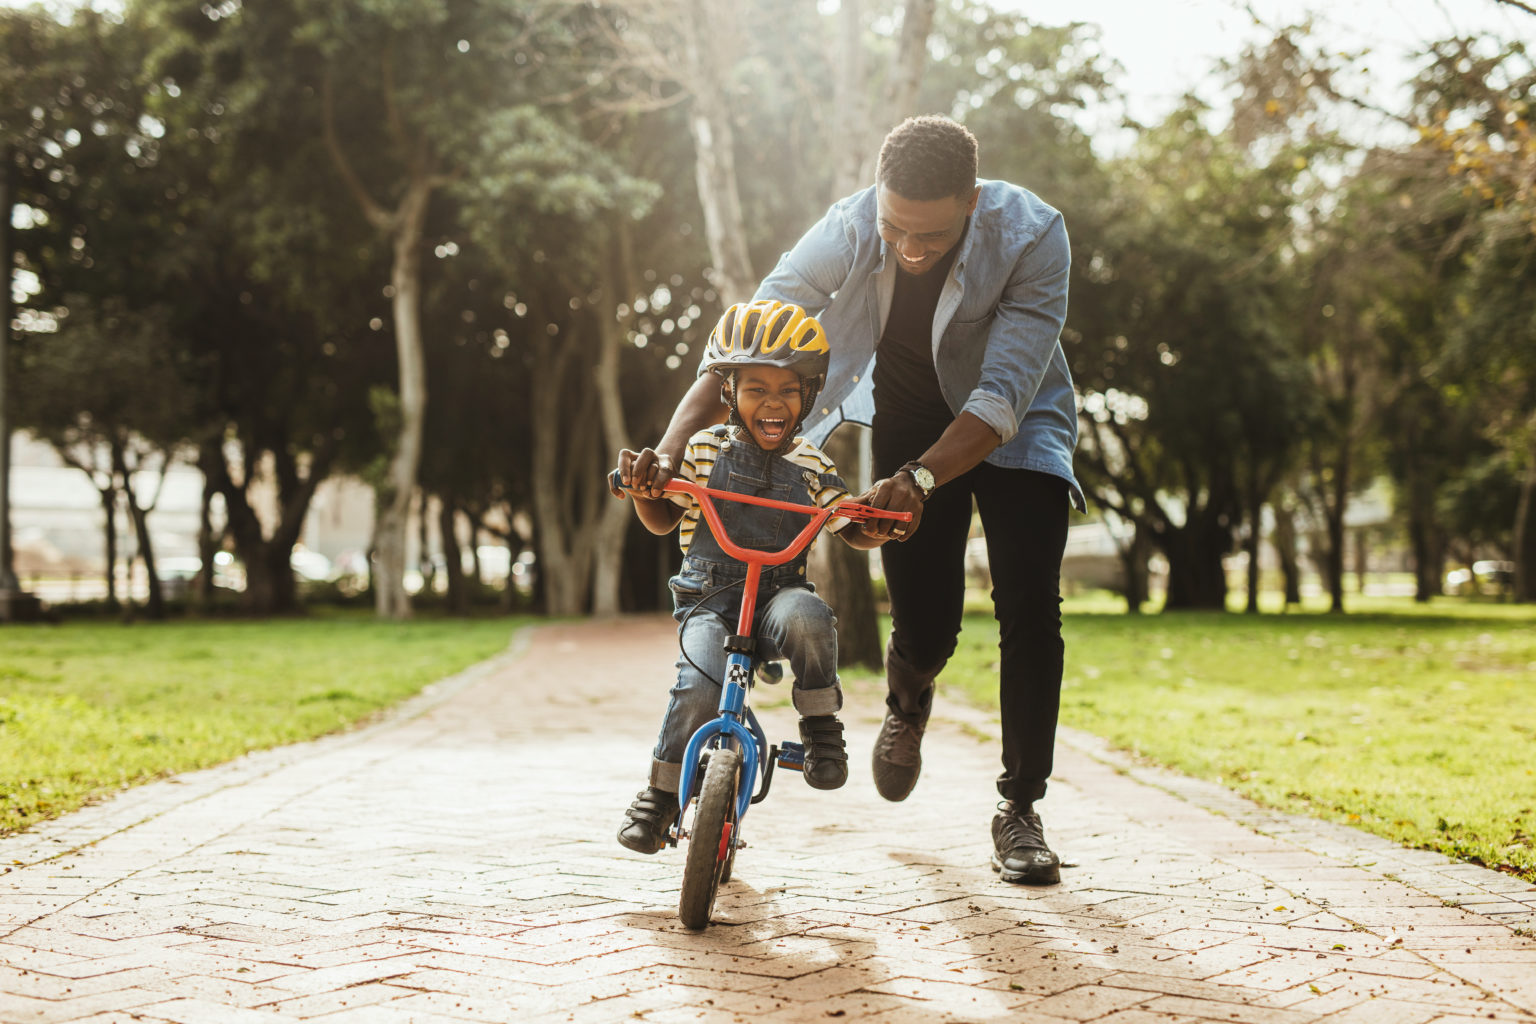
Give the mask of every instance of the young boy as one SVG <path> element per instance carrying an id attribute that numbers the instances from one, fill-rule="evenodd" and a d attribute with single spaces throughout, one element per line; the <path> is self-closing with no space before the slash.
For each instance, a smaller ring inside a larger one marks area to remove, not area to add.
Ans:
<path id="1" fill-rule="evenodd" d="M 711 334 L 702 367 L 722 377 L 722 402 L 729 410 L 727 423 L 697 432 L 676 475 L 712 488 L 824 508 L 850 498 L 831 460 L 795 432 L 824 381 L 830 353 L 821 324 L 797 306 L 767 300 L 729 307 Z M 746 567 L 723 553 L 690 495 L 643 496 L 654 480 L 639 480 L 632 470 L 637 453 L 625 449 L 619 455 L 618 477 L 635 501 L 636 515 L 651 532 L 663 535 L 678 526 L 685 557 L 679 574 L 671 579 L 682 649 L 677 678 L 653 755 L 649 784 L 628 808 L 618 839 L 624 847 L 647 855 L 660 851 L 680 811 L 677 792 L 685 747 L 694 730 L 717 715 L 726 658 L 723 644 L 737 625 Z M 787 657 L 795 678 L 793 698 L 806 751 L 804 774 L 809 786 L 835 790 L 847 780 L 847 757 L 837 713 L 843 703 L 837 673 L 837 640 L 833 613 L 805 578 L 807 552 L 784 565 L 763 568 L 754 629 L 762 658 Z M 732 501 L 716 502 L 727 538 L 755 550 L 781 550 L 805 527 L 805 515 Z M 850 521 L 833 517 L 827 526 L 855 548 L 874 548 L 882 539 L 848 527 Z"/>

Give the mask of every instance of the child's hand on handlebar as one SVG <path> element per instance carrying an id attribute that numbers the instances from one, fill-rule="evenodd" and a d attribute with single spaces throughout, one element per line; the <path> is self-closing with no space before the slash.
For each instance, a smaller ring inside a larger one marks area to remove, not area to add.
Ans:
<path id="1" fill-rule="evenodd" d="M 611 492 L 617 497 L 628 491 L 637 497 L 658 499 L 663 496 L 666 483 L 676 474 L 671 457 L 657 452 L 651 448 L 645 448 L 638 452 L 625 449 L 620 450 L 617 468 L 610 478 Z M 618 487 L 611 486 L 616 482 Z"/>

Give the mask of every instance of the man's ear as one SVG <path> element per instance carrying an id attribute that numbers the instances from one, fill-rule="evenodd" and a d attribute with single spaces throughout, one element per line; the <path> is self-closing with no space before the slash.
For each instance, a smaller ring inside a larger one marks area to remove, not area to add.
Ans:
<path id="1" fill-rule="evenodd" d="M 978 183 L 973 190 L 969 199 L 965 215 L 969 216 L 973 214 L 979 200 L 981 187 Z"/>

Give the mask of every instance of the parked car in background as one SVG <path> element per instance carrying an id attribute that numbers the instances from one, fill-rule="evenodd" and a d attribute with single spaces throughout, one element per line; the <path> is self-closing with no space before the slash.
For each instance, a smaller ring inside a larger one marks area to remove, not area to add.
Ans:
<path id="1" fill-rule="evenodd" d="M 1509 561 L 1489 560 L 1480 560 L 1472 563 L 1471 567 L 1452 570 L 1445 575 L 1444 588 L 1447 594 L 1460 595 L 1490 592 L 1504 593 L 1512 589 L 1515 581 L 1515 564 Z"/>

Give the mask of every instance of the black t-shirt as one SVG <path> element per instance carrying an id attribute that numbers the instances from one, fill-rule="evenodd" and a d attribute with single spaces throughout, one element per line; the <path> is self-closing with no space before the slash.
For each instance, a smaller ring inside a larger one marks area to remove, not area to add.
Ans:
<path id="1" fill-rule="evenodd" d="M 940 389 L 933 358 L 932 337 L 934 318 L 940 295 L 960 247 L 959 242 L 925 274 L 911 275 L 898 268 L 890 312 L 878 346 L 873 381 L 876 418 L 899 420 L 907 428 L 927 427 L 936 437 L 955 418 Z"/>

